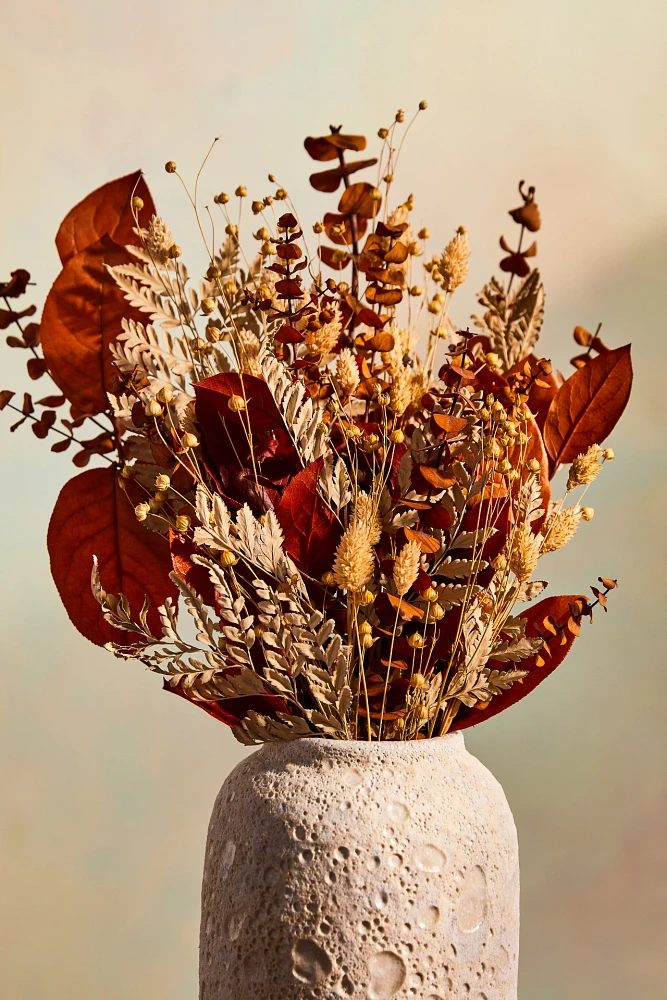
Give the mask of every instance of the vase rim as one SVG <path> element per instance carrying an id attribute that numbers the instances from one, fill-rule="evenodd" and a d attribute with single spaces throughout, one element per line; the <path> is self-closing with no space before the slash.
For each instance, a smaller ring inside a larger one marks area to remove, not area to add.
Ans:
<path id="1" fill-rule="evenodd" d="M 341 757 L 367 758 L 372 757 L 389 759 L 419 757 L 429 750 L 448 753 L 466 751 L 463 733 L 459 731 L 430 739 L 400 741 L 334 740 L 315 738 L 303 738 L 291 741 L 277 741 L 263 744 L 260 751 L 269 756 L 276 755 L 283 758 L 297 757 L 302 760 Z"/>

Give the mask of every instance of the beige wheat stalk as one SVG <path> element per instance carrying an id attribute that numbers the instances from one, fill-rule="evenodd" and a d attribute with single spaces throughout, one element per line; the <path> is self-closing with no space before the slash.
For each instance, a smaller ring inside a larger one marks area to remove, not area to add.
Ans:
<path id="1" fill-rule="evenodd" d="M 336 550 L 333 568 L 333 573 L 337 585 L 350 592 L 357 592 L 372 579 L 374 566 L 374 554 L 367 526 L 354 519 L 343 535 Z"/>
<path id="2" fill-rule="evenodd" d="M 579 523 L 582 518 L 582 509 L 578 506 L 570 506 L 551 515 L 543 525 L 542 532 L 544 539 L 541 544 L 541 554 L 546 553 L 560 549 L 570 541 L 576 533 Z"/>
<path id="3" fill-rule="evenodd" d="M 533 534 L 530 524 L 526 523 L 517 528 L 509 559 L 509 566 L 519 582 L 525 582 L 529 580 L 536 567 L 540 552 L 540 537 Z"/>
<path id="4" fill-rule="evenodd" d="M 402 598 L 410 589 L 418 575 L 421 557 L 421 547 L 418 541 L 407 541 L 394 561 L 393 577 L 398 595 Z"/>
<path id="5" fill-rule="evenodd" d="M 355 359 L 353 352 L 348 348 L 344 348 L 338 356 L 336 364 L 335 374 L 335 378 L 339 391 L 343 395 L 351 395 L 359 385 L 360 379 L 359 371 Z"/>
<path id="6" fill-rule="evenodd" d="M 599 445 L 595 444 L 590 446 L 586 452 L 576 457 L 572 463 L 568 476 L 567 487 L 568 492 L 582 485 L 590 485 L 598 476 L 604 456 L 604 451 Z"/>
<path id="7" fill-rule="evenodd" d="M 467 278 L 469 267 L 470 245 L 464 227 L 459 227 L 456 234 L 446 247 L 437 263 L 437 268 L 442 278 L 442 287 L 446 292 L 453 293 Z"/>

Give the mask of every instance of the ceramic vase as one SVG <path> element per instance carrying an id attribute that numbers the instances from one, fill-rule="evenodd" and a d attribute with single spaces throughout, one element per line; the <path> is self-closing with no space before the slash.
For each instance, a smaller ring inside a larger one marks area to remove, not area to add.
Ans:
<path id="1" fill-rule="evenodd" d="M 210 822 L 203 877 L 200 952 L 200 1000 L 409 1000 L 517 1000 L 519 925 L 519 866 L 515 824 L 501 786 L 484 766 L 466 750 L 461 733 L 437 739 L 406 742 L 365 742 L 312 739 L 267 744 L 240 763 L 222 785 Z"/>

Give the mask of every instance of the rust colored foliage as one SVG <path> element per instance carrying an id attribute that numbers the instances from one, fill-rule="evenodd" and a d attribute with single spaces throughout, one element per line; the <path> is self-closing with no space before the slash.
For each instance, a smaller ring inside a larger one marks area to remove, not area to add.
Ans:
<path id="1" fill-rule="evenodd" d="M 60 492 L 49 525 L 47 540 L 52 574 L 60 596 L 72 622 L 86 638 L 98 645 L 118 640 L 119 631 L 100 616 L 100 608 L 91 591 L 90 580 L 93 556 L 97 556 L 104 586 L 112 592 L 124 592 L 133 607 L 140 609 L 147 595 L 151 602 L 147 620 L 152 630 L 159 630 L 157 609 L 168 597 L 176 597 L 176 589 L 168 577 L 171 567 L 169 548 L 162 537 L 146 530 L 137 520 L 112 467 L 87 470 L 71 479 Z M 139 637 L 129 635 L 130 642 Z"/>
<path id="2" fill-rule="evenodd" d="M 543 597 L 542 559 L 566 545 L 595 511 L 582 505 L 584 493 L 615 455 L 606 442 L 628 402 L 632 381 L 630 347 L 609 347 L 600 334 L 577 325 L 572 375 L 564 379 L 537 350 L 546 301 L 533 236 L 543 226 L 534 186 L 519 183 L 520 204 L 509 211 L 516 236 L 500 238 L 499 271 L 478 294 L 481 311 L 465 329 L 452 322 L 452 301 L 469 274 L 470 241 L 462 225 L 441 250 L 428 258 L 429 231 L 412 225 L 413 197 L 397 204 L 392 192 L 405 113 L 399 110 L 373 156 L 364 137 L 330 125 L 329 133 L 305 139 L 306 153 L 322 167 L 310 175 L 311 187 L 329 198 L 311 251 L 286 189 L 253 200 L 255 253 L 246 251 L 239 230 L 246 187 L 237 186 L 238 212 L 223 191 L 213 197 L 216 239 L 202 279 L 193 281 L 139 171 L 96 189 L 66 216 L 55 239 L 63 265 L 36 323 L 36 307 L 19 302 L 30 286 L 29 272 L 18 268 L 0 288 L 0 324 L 10 348 L 26 352 L 28 378 L 40 395 L 0 390 L 0 410 L 14 413 L 11 432 L 27 425 L 56 452 L 70 450 L 76 468 L 98 463 L 63 486 L 50 522 L 48 546 L 54 580 L 70 619 L 84 636 L 163 675 L 165 687 L 229 726 L 244 744 L 304 737 L 405 740 L 428 738 L 475 725 L 514 705 L 558 667 L 596 608 L 605 610 L 616 580 L 600 577 L 591 597 Z M 194 640 L 179 633 L 178 601 L 195 621 Z M 564 496 L 552 496 L 553 477 L 561 465 L 570 465 Z"/>

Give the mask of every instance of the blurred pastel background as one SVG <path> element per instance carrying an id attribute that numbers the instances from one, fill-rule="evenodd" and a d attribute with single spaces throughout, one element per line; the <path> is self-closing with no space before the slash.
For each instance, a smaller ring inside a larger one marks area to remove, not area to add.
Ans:
<path id="1" fill-rule="evenodd" d="M 567 372 L 573 325 L 597 326 L 613 347 L 633 340 L 637 380 L 628 413 L 610 441 L 617 455 L 588 495 L 597 515 L 568 550 L 545 559 L 551 591 L 577 592 L 602 575 L 619 577 L 622 586 L 558 672 L 526 701 L 468 734 L 468 745 L 502 780 L 520 831 L 523 878 L 520 1000 L 656 1000 L 664 995 L 667 970 L 667 762 L 664 651 L 666 527 L 664 275 L 667 264 L 667 141 L 667 6 L 660 0 L 411 0 L 363 0 L 258 2 L 25 0 L 4 6 L 0 44 L 2 103 L 0 279 L 19 266 L 32 272 L 40 305 L 59 267 L 52 238 L 62 217 L 88 190 L 140 166 L 189 261 L 202 259 L 192 219 L 178 183 L 162 169 L 169 157 L 192 180 L 214 135 L 222 137 L 201 182 L 209 195 L 245 182 L 253 198 L 269 192 L 265 174 L 271 169 L 311 221 L 332 205 L 308 188 L 303 137 L 337 123 L 372 136 L 401 106 L 409 113 L 423 97 L 430 103 L 406 142 L 395 191 L 400 198 L 416 192 L 416 222 L 430 227 L 435 251 L 464 222 L 473 246 L 470 278 L 453 311 L 465 323 L 478 289 L 498 264 L 498 235 L 513 230 L 505 211 L 516 203 L 516 182 L 524 177 L 536 185 L 543 216 L 539 260 L 547 285 L 547 321 L 541 350 Z M 192 1000 L 196 995 L 199 883 L 208 817 L 218 786 L 242 753 L 224 727 L 160 690 L 159 680 L 87 643 L 69 624 L 50 579 L 45 544 L 47 521 L 60 486 L 74 469 L 24 428 L 11 437 L 1 414 L 2 678 L 0 704 L 0 994 L 13 1000 Z M 2 388 L 28 388 L 20 352 L 2 349 Z"/>

